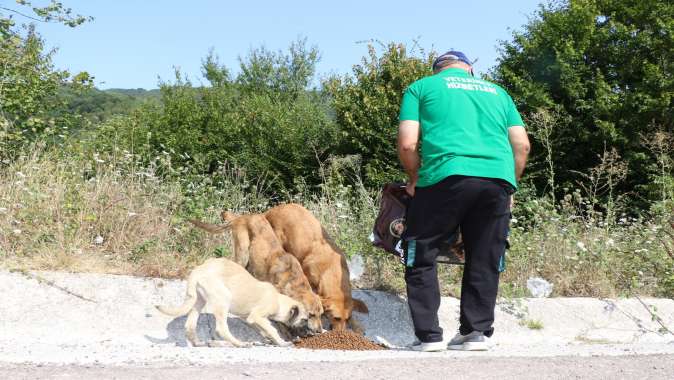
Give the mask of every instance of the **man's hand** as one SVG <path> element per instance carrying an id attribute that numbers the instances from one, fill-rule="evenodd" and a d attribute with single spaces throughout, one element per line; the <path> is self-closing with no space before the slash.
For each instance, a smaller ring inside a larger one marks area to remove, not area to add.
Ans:
<path id="1" fill-rule="evenodd" d="M 415 193 L 416 183 L 418 181 L 414 180 L 415 181 L 408 180 L 405 187 L 406 192 L 412 197 L 413 197 Z"/>

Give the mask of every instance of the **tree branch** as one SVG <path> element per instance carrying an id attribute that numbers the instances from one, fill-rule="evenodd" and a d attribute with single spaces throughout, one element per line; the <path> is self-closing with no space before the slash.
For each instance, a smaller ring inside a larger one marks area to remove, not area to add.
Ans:
<path id="1" fill-rule="evenodd" d="M 54 21 L 49 21 L 42 19 L 37 18 L 23 13 L 16 10 L 4 7 L 0 7 L 0 9 L 15 13 L 19 15 L 35 21 L 37 21 L 47 23 L 53 22 Z"/>

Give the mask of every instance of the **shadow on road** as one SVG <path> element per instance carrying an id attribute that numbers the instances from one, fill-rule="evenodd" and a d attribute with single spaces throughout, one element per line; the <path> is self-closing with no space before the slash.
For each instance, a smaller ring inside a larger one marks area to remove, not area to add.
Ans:
<path id="1" fill-rule="evenodd" d="M 147 340 L 154 344 L 174 344 L 180 347 L 187 347 L 188 343 L 186 339 L 185 330 L 186 315 L 174 319 L 166 325 L 167 338 L 159 338 L 143 335 Z M 228 318 L 229 329 L 234 336 L 243 341 L 254 342 L 262 342 L 266 340 L 256 331 L 241 320 L 237 318 Z M 218 339 L 215 328 L 215 319 L 213 315 L 209 313 L 204 313 L 199 316 L 197 331 L 198 336 L 203 342 L 212 339 Z"/>

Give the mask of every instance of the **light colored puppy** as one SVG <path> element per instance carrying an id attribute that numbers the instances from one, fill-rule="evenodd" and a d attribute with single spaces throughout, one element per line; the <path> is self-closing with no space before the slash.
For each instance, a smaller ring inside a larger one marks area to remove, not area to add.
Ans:
<path id="1" fill-rule="evenodd" d="M 190 274 L 187 281 L 186 299 L 182 305 L 177 307 L 156 306 L 158 310 L 167 315 L 176 316 L 188 315 L 185 325 L 187 338 L 193 346 L 205 346 L 199 339 L 196 332 L 198 315 L 206 304 L 215 317 L 217 335 L 237 347 L 249 346 L 251 344 L 242 342 L 230 334 L 226 318 L 230 313 L 241 318 L 280 347 L 293 344 L 283 340 L 271 323 L 269 319 L 279 322 L 293 329 L 305 330 L 307 326 L 307 313 L 303 305 L 287 296 L 281 294 L 269 283 L 258 281 L 241 266 L 225 258 L 213 258 L 196 267 Z M 210 340 L 206 343 L 210 346 L 223 346 L 223 341 Z"/>

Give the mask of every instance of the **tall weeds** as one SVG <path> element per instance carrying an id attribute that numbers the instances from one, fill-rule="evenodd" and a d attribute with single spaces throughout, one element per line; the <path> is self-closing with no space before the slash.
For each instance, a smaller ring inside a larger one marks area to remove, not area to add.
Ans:
<path id="1" fill-rule="evenodd" d="M 229 235 L 213 236 L 191 227 L 185 220 L 193 217 L 219 222 L 219 211 L 226 209 L 242 212 L 260 212 L 279 202 L 299 202 L 314 213 L 348 256 L 359 254 L 365 259 L 366 272 L 357 285 L 404 292 L 403 268 L 394 258 L 372 247 L 368 239 L 377 212 L 378 194 L 362 185 L 358 171 L 360 167 L 357 158 L 335 159 L 322 166 L 323 183 L 318 192 L 311 193 L 305 189 L 271 198 L 265 181 L 247 177 L 245 172 L 225 165 L 212 175 L 189 175 L 171 167 L 171 162 L 160 155 L 141 167 L 133 154 L 122 152 L 113 157 L 95 155 L 71 157 L 38 149 L 0 170 L 0 259 L 4 267 L 116 273 L 179 278 L 207 257 L 231 255 Z M 507 271 L 502 275 L 501 290 L 503 295 L 526 296 L 526 279 L 532 276 L 542 276 L 555 284 L 554 296 L 617 296 L 633 294 L 674 297 L 674 232 L 669 220 L 671 209 L 643 218 L 621 216 L 617 207 L 615 222 L 605 213 L 593 213 L 597 203 L 580 189 L 566 194 L 556 205 L 550 197 L 538 198 L 525 186 L 519 193 L 511 229 L 511 248 L 507 256 Z M 443 265 L 440 271 L 443 293 L 457 296 L 460 286 L 461 267 Z"/>

